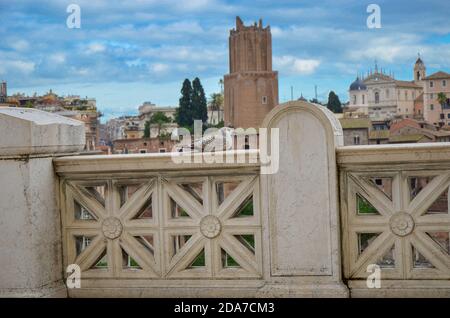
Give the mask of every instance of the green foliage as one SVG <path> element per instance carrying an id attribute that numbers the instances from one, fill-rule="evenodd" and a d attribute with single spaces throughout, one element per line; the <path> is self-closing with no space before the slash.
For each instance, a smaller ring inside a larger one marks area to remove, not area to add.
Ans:
<path id="1" fill-rule="evenodd" d="M 185 79 L 182 86 L 181 93 L 182 96 L 179 100 L 179 106 L 176 112 L 176 120 L 177 124 L 181 127 L 191 127 L 193 124 L 192 104 L 191 106 L 192 89 L 191 82 L 187 79 Z"/>
<path id="2" fill-rule="evenodd" d="M 441 92 L 439 94 L 438 92 L 437 99 L 439 103 L 442 107 L 442 109 L 446 109 L 444 108 L 448 107 L 448 99 L 445 93 Z"/>
<path id="3" fill-rule="evenodd" d="M 342 105 L 340 101 L 338 96 L 336 95 L 334 91 L 331 91 L 329 94 L 327 106 L 328 109 L 335 113 L 342 113 Z"/>
<path id="4" fill-rule="evenodd" d="M 150 138 L 150 128 L 152 124 L 156 124 L 158 128 L 158 136 L 160 136 L 160 132 L 162 127 L 164 124 L 172 122 L 171 118 L 167 117 L 163 112 L 157 111 L 159 112 L 154 113 L 150 119 L 151 120 L 149 120 L 145 122 L 144 131 L 144 138 Z"/>
<path id="5" fill-rule="evenodd" d="M 208 118 L 207 113 L 207 103 L 205 93 L 199 78 L 197 77 L 192 81 L 192 85 L 193 91 L 192 89 L 191 105 L 193 120 L 201 120 L 205 124 Z"/>
<path id="6" fill-rule="evenodd" d="M 147 120 L 144 125 L 144 138 L 150 138 L 150 121 Z"/>
<path id="7" fill-rule="evenodd" d="M 191 132 L 193 129 L 194 120 L 201 120 L 204 124 L 202 129 L 206 129 L 205 124 L 207 120 L 207 103 L 204 90 L 201 83 L 199 78 L 195 78 L 192 83 L 192 85 L 188 78 L 184 80 L 183 85 L 181 91 L 181 97 L 179 100 L 179 106 L 177 109 L 175 117 L 177 124 L 181 127 L 188 128 Z"/>
<path id="8" fill-rule="evenodd" d="M 358 195 L 357 197 L 358 213 L 363 214 L 378 214 L 378 212 L 367 200 L 363 198 Z"/>
<path id="9" fill-rule="evenodd" d="M 33 103 L 29 100 L 28 100 L 25 105 L 24 107 L 27 108 L 33 108 L 34 107 Z"/>
<path id="10" fill-rule="evenodd" d="M 218 111 L 222 109 L 223 107 L 224 98 L 223 94 L 218 93 L 214 93 L 210 95 L 210 98 L 209 105 L 213 111 Z"/>
<path id="11" fill-rule="evenodd" d="M 191 267 L 204 267 L 206 263 L 205 260 L 205 253 L 203 249 L 202 252 L 199 254 L 191 265 Z"/>

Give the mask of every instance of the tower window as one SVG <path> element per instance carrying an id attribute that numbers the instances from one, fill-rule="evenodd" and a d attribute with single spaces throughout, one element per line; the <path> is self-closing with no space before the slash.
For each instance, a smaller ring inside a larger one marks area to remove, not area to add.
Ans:
<path id="1" fill-rule="evenodd" d="M 267 96 L 262 96 L 262 104 L 267 104 Z"/>
<path id="2" fill-rule="evenodd" d="M 356 105 L 357 101 L 357 96 L 355 95 L 353 95 L 353 104 Z"/>

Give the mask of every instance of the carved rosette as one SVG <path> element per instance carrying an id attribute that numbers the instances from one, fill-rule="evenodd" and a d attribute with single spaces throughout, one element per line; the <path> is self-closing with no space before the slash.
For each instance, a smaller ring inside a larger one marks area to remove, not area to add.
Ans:
<path id="1" fill-rule="evenodd" d="M 108 217 L 103 221 L 102 225 L 102 229 L 103 235 L 107 238 L 112 240 L 117 238 L 121 235 L 123 228 L 123 227 L 119 219 L 115 217 Z"/>
<path id="2" fill-rule="evenodd" d="M 200 222 L 200 231 L 204 237 L 211 239 L 216 237 L 220 234 L 222 227 L 220 221 L 217 217 L 212 215 L 208 215 L 208 216 L 203 217 L 201 221 Z"/>
<path id="3" fill-rule="evenodd" d="M 390 219 L 389 223 L 391 231 L 396 235 L 402 237 L 408 235 L 413 231 L 415 224 L 414 220 L 411 215 L 405 212 L 396 212 Z"/>

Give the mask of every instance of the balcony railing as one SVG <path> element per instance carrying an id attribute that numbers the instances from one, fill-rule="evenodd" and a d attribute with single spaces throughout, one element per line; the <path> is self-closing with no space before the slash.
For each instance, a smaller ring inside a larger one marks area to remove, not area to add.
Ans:
<path id="1" fill-rule="evenodd" d="M 373 264 L 378 265 L 381 271 L 382 285 L 393 289 L 422 287 L 430 284 L 434 286 L 436 294 L 443 286 L 447 286 L 450 278 L 450 216 L 449 212 L 450 158 L 450 144 L 423 144 L 421 145 L 397 146 L 348 147 L 338 149 L 338 161 L 340 168 L 342 238 L 344 277 L 349 280 L 350 287 L 368 290 L 366 286 L 366 280 L 371 271 L 369 267 Z"/>
<path id="2" fill-rule="evenodd" d="M 19 295 L 89 297 L 121 296 L 132 297 L 292 297 L 427 296 L 450 297 L 450 143 L 358 146 L 343 147 L 343 132 L 336 117 L 323 107 L 296 100 L 282 105 L 270 112 L 262 125 L 270 131 L 267 142 L 259 140 L 260 151 L 230 151 L 223 153 L 176 153 L 178 158 L 173 158 L 171 153 L 123 155 L 76 155 L 85 145 L 84 123 L 34 110 L 18 109 L 0 109 L 0 129 L 6 137 L 0 140 L 0 171 L 5 180 L 0 196 L 1 223 L 0 295 Z M 20 127 L 21 136 L 7 127 Z M 81 285 L 70 284 L 77 276 Z"/>

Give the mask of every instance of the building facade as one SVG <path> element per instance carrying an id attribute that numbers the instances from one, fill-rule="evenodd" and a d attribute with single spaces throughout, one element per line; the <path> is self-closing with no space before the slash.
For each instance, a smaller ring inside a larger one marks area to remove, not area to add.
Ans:
<path id="1" fill-rule="evenodd" d="M 438 126 L 449 128 L 450 124 L 450 74 L 445 72 L 440 71 L 428 76 L 423 79 L 424 85 L 423 112 L 425 120 Z M 446 103 L 443 105 L 439 102 L 438 97 L 439 93 L 442 93 L 446 95 L 447 99 Z"/>
<path id="2" fill-rule="evenodd" d="M 229 42 L 229 51 L 230 73 L 224 76 L 224 121 L 226 126 L 231 126 L 235 128 L 247 128 L 252 127 L 256 128 L 260 127 L 264 118 L 278 103 L 278 73 L 272 70 L 272 43 L 270 26 L 263 27 L 261 19 L 258 25 L 245 26 L 240 18 L 236 17 L 236 28 L 230 31 Z"/>
<path id="3" fill-rule="evenodd" d="M 122 154 L 155 153 L 160 153 L 171 152 L 176 142 L 171 140 L 170 138 L 141 138 L 137 139 L 127 139 L 115 140 L 113 143 L 113 154 Z"/>
<path id="4" fill-rule="evenodd" d="M 2 81 L 0 84 L 0 103 L 6 103 L 7 101 L 7 85 L 6 81 Z"/>
<path id="5" fill-rule="evenodd" d="M 374 72 L 370 72 L 367 77 L 359 77 L 350 85 L 349 92 L 349 96 L 350 108 L 357 111 L 368 115 L 371 119 L 378 120 L 392 119 L 399 116 L 400 117 L 412 118 L 417 112 L 417 99 L 423 92 L 423 79 L 426 75 L 425 70 L 425 66 L 419 57 L 414 66 L 414 73 L 415 77 L 413 81 L 404 81 L 395 79 L 394 74 L 387 74 L 376 66 Z"/>

